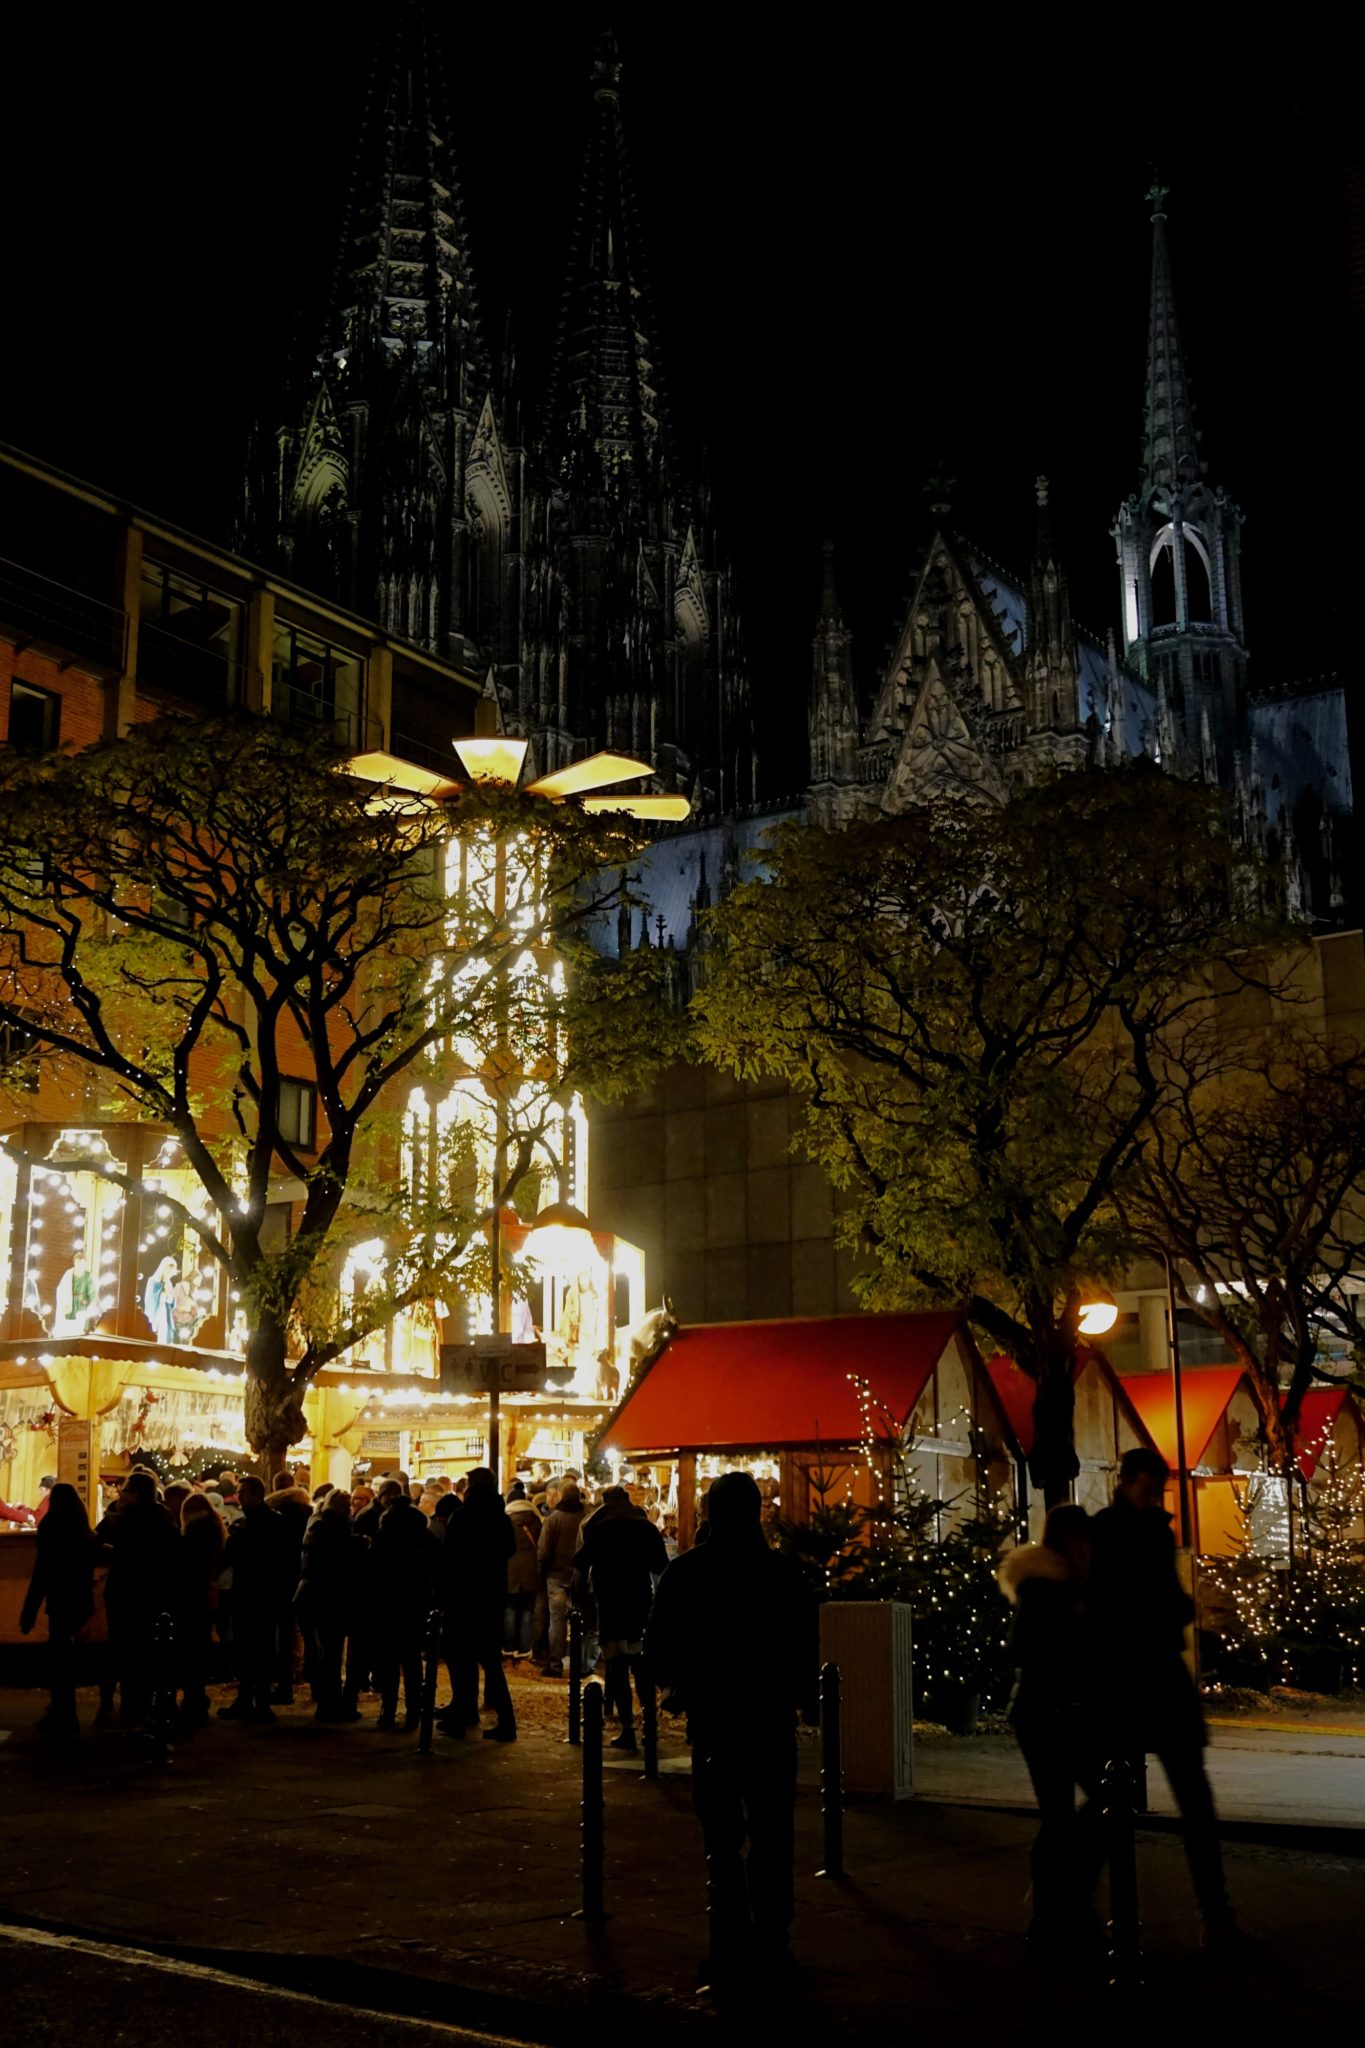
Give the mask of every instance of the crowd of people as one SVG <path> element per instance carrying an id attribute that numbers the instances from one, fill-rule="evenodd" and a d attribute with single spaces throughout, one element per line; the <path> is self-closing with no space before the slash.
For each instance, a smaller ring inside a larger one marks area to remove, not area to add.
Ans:
<path id="1" fill-rule="evenodd" d="M 435 1725 L 455 1740 L 480 1726 L 480 1696 L 496 1718 L 485 1739 L 515 1741 L 515 1714 L 502 1660 L 539 1657 L 546 1677 L 564 1676 L 566 1619 L 572 1605 L 585 1615 L 584 1670 L 601 1665 L 624 1747 L 635 1747 L 630 1669 L 638 1666 L 654 1586 L 677 1547 L 623 1486 L 609 1486 L 590 1504 L 577 1475 L 517 1474 L 504 1497 L 487 1467 L 454 1480 L 442 1475 L 417 1484 L 400 1471 L 372 1486 L 304 1488 L 285 1470 L 272 1483 L 230 1471 L 162 1485 L 153 1471 L 134 1468 L 93 1531 L 75 1488 L 52 1482 L 44 1493 L 35 1564 L 20 1623 L 27 1634 L 47 1608 L 52 1701 L 39 1727 L 56 1738 L 78 1734 L 74 1644 L 94 1611 L 94 1574 L 103 1568 L 107 1632 L 97 1721 L 144 1728 L 157 1684 L 174 1683 L 177 1730 L 190 1735 L 210 1717 L 209 1682 L 231 1673 L 236 1697 L 216 1710 L 221 1719 L 267 1725 L 303 1684 L 321 1722 L 359 1723 L 362 1697 L 377 1695 L 380 1731 L 411 1730 L 421 1718 L 424 1649 L 433 1613 L 450 1688 Z M 170 1670 L 156 1632 L 163 1614 L 171 1618 Z"/>
<path id="2" fill-rule="evenodd" d="M 999 1583 L 1017 1610 L 1013 1639 L 1017 1676 L 1010 1716 L 1033 1786 L 1041 1820 L 1032 1852 L 1031 1952 L 1040 1960 L 1072 1961 L 1102 1940 L 1093 1904 L 1104 1858 L 1100 1782 L 1110 1760 L 1125 1760 L 1136 1776 L 1149 1752 L 1160 1759 L 1181 1815 L 1186 1853 L 1206 1947 L 1239 1950 L 1252 1946 L 1238 1928 L 1226 1888 L 1214 1802 L 1204 1763 L 1206 1734 L 1202 1709 L 1183 1644 L 1195 1608 L 1178 1575 L 1171 1522 L 1163 1504 L 1170 1473 L 1157 1451 L 1137 1447 L 1124 1454 L 1112 1503 L 1092 1517 L 1076 1504 L 1061 1504 L 1049 1510 L 1040 1544 L 1021 1545 L 1004 1556 Z"/>

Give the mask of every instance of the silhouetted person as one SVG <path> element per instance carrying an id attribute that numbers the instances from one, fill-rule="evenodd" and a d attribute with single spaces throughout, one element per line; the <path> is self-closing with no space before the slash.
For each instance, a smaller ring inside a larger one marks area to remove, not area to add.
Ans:
<path id="1" fill-rule="evenodd" d="M 281 1583 L 281 1605 L 277 1621 L 276 1659 L 271 1704 L 292 1704 L 297 1630 L 293 1604 L 300 1577 L 302 1544 L 312 1516 L 313 1504 L 306 1488 L 296 1485 L 288 1471 L 275 1475 L 271 1492 L 267 1496 L 267 1504 L 279 1517 L 289 1537 L 289 1562 Z"/>
<path id="2" fill-rule="evenodd" d="M 219 1717 L 266 1725 L 276 1720 L 270 1702 L 276 1666 L 279 1617 L 284 1591 L 292 1566 L 292 1545 L 284 1522 L 266 1503 L 265 1486 L 258 1477 L 249 1474 L 238 1481 L 237 1498 L 240 1514 L 228 1530 L 224 1561 L 233 1573 L 233 1637 L 239 1694 L 232 1704 L 218 1710 Z"/>
<path id="3" fill-rule="evenodd" d="M 485 1704 L 497 1712 L 496 1727 L 484 1731 L 485 1739 L 509 1743 L 516 1739 L 515 1715 L 501 1659 L 508 1565 L 516 1547 L 516 1535 L 490 1468 L 471 1470 L 462 1504 L 449 1521 L 439 1559 L 445 1623 L 449 1638 L 453 1702 L 441 1724 L 444 1732 L 462 1739 L 468 1727 L 478 1725 L 479 1674 L 483 1672 Z"/>
<path id="4" fill-rule="evenodd" d="M 797 1715 L 818 1715 L 818 1612 L 813 1598 L 792 1561 L 768 1549 L 761 1532 L 761 1495 L 751 1475 L 734 1471 L 717 1478 L 709 1493 L 709 1541 L 674 1560 L 662 1576 L 644 1643 L 651 1671 L 669 1688 L 668 1710 L 685 1709 L 692 1748 L 693 1802 L 702 1826 L 708 1864 L 710 1955 L 706 1966 L 713 1983 L 733 1982 L 756 1969 L 780 1971 L 790 1964 L 789 1931 L 794 1912 L 793 1871 Z"/>
<path id="5" fill-rule="evenodd" d="M 1062 1504 L 1049 1511 L 1040 1545 L 1024 1544 L 1006 1554 L 997 1573 L 1002 1590 L 1016 1610 L 1012 1647 L 1018 1677 L 1009 1713 L 1033 1785 L 1041 1823 L 1031 1852 L 1032 1916 L 1028 1937 L 1031 1956 L 1069 1960 L 1094 1940 L 1093 1895 L 1104 1856 L 1098 1795 L 1102 1770 L 1083 1611 L 1090 1561 L 1090 1520 L 1082 1507 Z M 1078 1785 L 1086 1796 L 1078 1814 L 1075 1795 Z"/>
<path id="6" fill-rule="evenodd" d="M 632 1673 L 639 1688 L 645 1630 L 653 1601 L 654 1581 L 667 1567 L 668 1559 L 661 1535 L 642 1510 L 634 1507 L 624 1486 L 609 1486 L 604 1492 L 601 1506 L 585 1525 L 575 1564 L 580 1575 L 589 1577 L 596 1606 L 604 1669 L 605 1706 L 616 1711 L 622 1725 L 610 1745 L 630 1751 L 636 1750 L 632 1697 Z"/>
<path id="7" fill-rule="evenodd" d="M 1156 1451 L 1138 1447 L 1123 1453 L 1113 1503 L 1093 1519 L 1091 1579 L 1088 1607 L 1094 1644 L 1102 1732 L 1107 1754 L 1132 1759 L 1153 1751 L 1161 1761 L 1182 1818 L 1187 1859 L 1200 1911 L 1205 1947 L 1244 1946 L 1226 1891 L 1215 1808 L 1204 1765 L 1205 1729 L 1201 1705 L 1183 1654 L 1184 1632 L 1195 1612 L 1177 1574 L 1171 1519 L 1163 1504 L 1170 1469 Z"/>
<path id="8" fill-rule="evenodd" d="M 538 1544 L 538 1558 L 542 1584 L 547 1598 L 549 1646 L 544 1675 L 562 1676 L 568 1614 L 571 1607 L 575 1556 L 582 1525 L 584 1505 L 578 1486 L 570 1481 L 561 1488 L 557 1503 L 545 1517 Z"/>
<path id="9" fill-rule="evenodd" d="M 517 1658 L 528 1657 L 534 1649 L 535 1618 L 540 1595 L 540 1576 L 537 1551 L 542 1525 L 541 1519 L 527 1498 L 524 1485 L 518 1480 L 507 1495 L 507 1513 L 514 1532 L 515 1548 L 506 1568 L 506 1599 L 503 1632 L 503 1648 Z"/>
<path id="10" fill-rule="evenodd" d="M 303 1539 L 300 1578 L 294 1598 L 295 1610 L 306 1640 L 307 1660 L 317 1720 L 353 1722 L 360 1719 L 359 1709 L 345 1699 L 343 1691 L 343 1660 L 348 1633 L 357 1602 L 364 1561 L 364 1545 L 351 1524 L 351 1498 L 343 1488 L 334 1488 L 311 1517 Z"/>
<path id="11" fill-rule="evenodd" d="M 416 1727 L 420 1718 L 423 1635 L 433 1600 L 433 1570 L 436 1554 L 425 1517 L 397 1482 L 388 1480 L 380 1490 L 381 1511 L 370 1556 L 374 1670 L 381 1701 L 380 1730 L 395 1729 L 400 1674 L 402 1679 L 405 1709 L 404 1729 Z"/>
<path id="12" fill-rule="evenodd" d="M 83 1502 L 73 1485 L 54 1481 L 49 1484 L 43 1516 L 38 1528 L 35 1561 L 20 1616 L 21 1634 L 31 1634 L 41 1608 L 47 1607 L 49 1708 L 36 1725 L 42 1732 L 58 1737 L 74 1737 L 79 1731 L 75 1694 L 73 1640 L 94 1612 L 93 1582 L 95 1543 Z"/>
<path id="13" fill-rule="evenodd" d="M 122 1719 L 137 1726 L 146 1719 L 154 1684 L 155 1627 L 160 1614 L 173 1611 L 176 1594 L 179 1538 L 176 1525 L 159 1500 L 156 1477 L 147 1470 L 135 1469 L 126 1478 L 118 1499 L 102 1519 L 95 1533 L 97 1544 L 110 1559 L 104 1592 L 110 1651 L 110 1680 L 122 1689 Z"/>
<path id="14" fill-rule="evenodd" d="M 225 1529 L 221 1518 L 205 1494 L 192 1492 L 181 1506 L 181 1529 L 177 1563 L 176 1648 L 183 1691 L 179 1714 L 180 1727 L 185 1733 L 204 1725 L 210 1716 L 207 1689 L 214 1608 L 214 1590 L 225 1550 Z"/>

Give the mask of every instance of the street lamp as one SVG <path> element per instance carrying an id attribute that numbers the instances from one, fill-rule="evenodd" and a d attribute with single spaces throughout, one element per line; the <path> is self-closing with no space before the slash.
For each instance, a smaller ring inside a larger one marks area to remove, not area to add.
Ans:
<path id="1" fill-rule="evenodd" d="M 1080 1304 L 1077 1328 L 1080 1335 L 1098 1337 L 1109 1333 L 1117 1321 L 1118 1305 L 1112 1293 L 1100 1286 L 1089 1286 L 1087 1290 L 1088 1298 Z"/>
<path id="2" fill-rule="evenodd" d="M 574 1205 L 566 1201 L 555 1201 L 539 1211 L 522 1248 L 522 1256 L 555 1271 L 577 1270 L 594 1253 L 594 1241 L 588 1218 Z"/>

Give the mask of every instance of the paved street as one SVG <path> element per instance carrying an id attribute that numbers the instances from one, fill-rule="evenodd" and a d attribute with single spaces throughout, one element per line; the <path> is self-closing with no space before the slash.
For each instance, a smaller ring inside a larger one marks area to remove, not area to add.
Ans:
<path id="1" fill-rule="evenodd" d="M 446 1743 L 422 1760 L 413 1739 L 315 1726 L 306 1709 L 284 1710 L 274 1730 L 211 1725 L 157 1775 L 136 1737 L 92 1735 L 66 1756 L 47 1751 L 26 1732 L 40 1704 L 32 1694 L 0 1693 L 0 1784 L 8 1842 L 0 1880 L 0 1920 L 170 1952 L 182 1959 L 368 2008 L 558 2044 L 628 2004 L 655 2037 L 690 2034 L 701 2011 L 691 1981 L 705 1942 L 700 1855 L 678 1738 L 668 1735 L 662 1781 L 646 1785 L 633 1765 L 608 1768 L 607 1926 L 593 1931 L 570 1917 L 578 1899 L 576 1759 L 558 1739 L 562 1689 L 518 1678 L 524 1737 L 515 1747 Z M 1021 1959 L 1029 1816 L 925 1800 L 849 1812 L 847 1885 L 821 1882 L 813 1749 L 798 1822 L 800 2004 L 834 2039 L 867 2040 L 910 2011 L 925 2029 L 994 2045 L 1043 2039 L 1056 2024 L 1113 2028 L 1102 1993 L 1030 1974 Z M 1248 1925 L 1271 1936 L 1270 1962 L 1255 1992 L 1262 2021 L 1338 2027 L 1365 1991 L 1357 1946 L 1343 1935 L 1365 1922 L 1365 1860 L 1232 1844 L 1228 1870 Z M 1196 1956 L 1190 1896 L 1177 1840 L 1146 1833 L 1139 1852 L 1153 1994 L 1192 2015 L 1218 2013 L 1237 1980 Z M 64 1986 L 108 1970 L 111 1986 L 129 1982 L 121 1966 L 83 1954 L 56 1968 L 52 1956 L 0 1943 L 0 1985 L 8 2013 L 62 2005 Z M 946 1789 L 949 1748 L 922 1745 L 923 1783 Z M 115 2000 L 102 2007 L 101 2046 L 131 2038 Z M 960 1778 L 1003 1744 L 954 1746 Z"/>

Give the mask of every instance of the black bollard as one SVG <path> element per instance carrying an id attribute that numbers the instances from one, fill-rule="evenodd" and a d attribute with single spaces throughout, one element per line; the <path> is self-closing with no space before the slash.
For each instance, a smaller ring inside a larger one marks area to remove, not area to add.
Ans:
<path id="1" fill-rule="evenodd" d="M 153 1693 L 151 1706 L 150 1729 L 154 1761 L 158 1767 L 166 1767 L 172 1762 L 172 1742 L 175 1714 L 174 1653 L 174 1626 L 170 1613 L 162 1612 L 155 1621 L 153 1639 Z"/>
<path id="2" fill-rule="evenodd" d="M 1114 1758 L 1105 1769 L 1102 1784 L 1103 1813 L 1109 1876 L 1110 1989 L 1128 1994 L 1142 1988 L 1143 1976 L 1131 1769 L 1127 1759 Z"/>
<path id="3" fill-rule="evenodd" d="M 604 1841 L 603 1746 L 604 1700 L 602 1685 L 594 1680 L 583 1691 L 581 1844 L 582 1848 L 582 1905 L 574 1917 L 590 1923 L 602 1921 L 606 1916 L 604 1906 Z"/>
<path id="4" fill-rule="evenodd" d="M 822 1666 L 820 1678 L 821 1781 L 824 1867 L 815 1874 L 819 1877 L 842 1880 L 847 1875 L 844 1865 L 842 1752 L 841 1745 L 841 1685 L 839 1667 L 830 1661 Z"/>
<path id="5" fill-rule="evenodd" d="M 637 1683 L 640 1699 L 642 1730 L 643 1778 L 647 1780 L 656 1780 L 658 1776 L 658 1737 L 659 1733 L 657 1689 L 648 1663 L 642 1659 L 637 1668 Z"/>
<path id="6" fill-rule="evenodd" d="M 443 1628 L 443 1615 L 440 1609 L 432 1609 L 429 1614 L 425 1639 L 425 1661 L 419 1734 L 419 1754 L 430 1754 L 433 1744 L 433 1732 L 440 1651 Z"/>
<path id="7" fill-rule="evenodd" d="M 582 1685 L 582 1652 L 583 1618 L 577 1608 L 571 1608 L 567 1618 L 567 1628 L 569 1661 L 567 1743 L 577 1746 L 580 1741 L 580 1724 Z"/>

